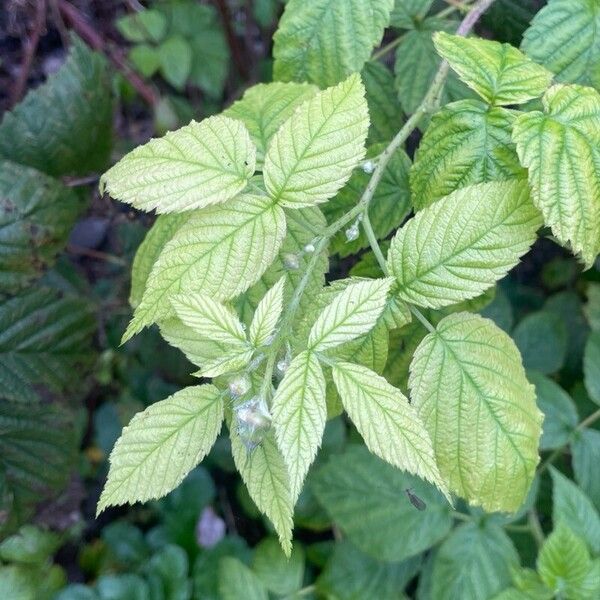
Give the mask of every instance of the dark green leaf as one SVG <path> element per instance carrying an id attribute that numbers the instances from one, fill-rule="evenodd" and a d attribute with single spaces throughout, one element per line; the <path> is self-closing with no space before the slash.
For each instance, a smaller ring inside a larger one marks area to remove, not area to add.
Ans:
<path id="1" fill-rule="evenodd" d="M 28 93 L 24 100 L 11 112 L 6 113 L 0 125 L 0 156 L 19 163 L 34 167 L 51 175 L 84 174 L 101 170 L 106 166 L 112 142 L 112 103 L 110 81 L 105 60 L 98 54 L 93 52 L 78 39 L 73 37 L 72 48 L 68 59 L 61 69 L 42 86 Z"/>
<path id="2" fill-rule="evenodd" d="M 528 315 L 517 324 L 512 336 L 522 356 L 525 368 L 539 371 L 545 374 L 554 373 L 562 367 L 565 361 L 567 345 L 567 332 L 564 322 L 554 314 L 547 311 L 540 311 Z"/>
<path id="3" fill-rule="evenodd" d="M 0 303 L 0 398 L 29 404 L 48 400 L 56 396 L 70 394 L 81 385 L 83 376 L 94 357 L 90 347 L 91 335 L 95 328 L 95 320 L 89 306 L 84 300 L 63 294 L 46 287 L 38 286 Z"/>
<path id="4" fill-rule="evenodd" d="M 316 474 L 314 488 L 317 498 L 330 514 L 334 521 L 355 545 L 364 552 L 378 559 L 397 562 L 418 554 L 435 544 L 447 534 L 452 524 L 449 506 L 434 487 L 389 465 L 371 454 L 362 446 L 351 446 L 342 454 L 333 456 Z M 409 489 L 426 503 L 427 507 L 424 511 L 417 510 L 408 499 L 405 489 Z"/>
<path id="5" fill-rule="evenodd" d="M 402 598 L 401 592 L 418 571 L 421 563 L 421 557 L 417 556 L 400 563 L 382 562 L 364 554 L 347 541 L 337 542 L 333 554 L 316 583 L 317 590 L 328 598 L 334 598 L 338 600 L 364 600 L 368 599 L 387 600 L 398 600 Z"/>
<path id="6" fill-rule="evenodd" d="M 576 407 L 569 395 L 559 386 L 555 382 L 538 372 L 530 371 L 527 375 L 528 380 L 535 385 L 538 406 L 544 414 L 543 431 L 540 446 L 540 450 L 548 450 L 561 447 L 569 442 L 570 437 L 578 423 L 579 419 Z"/>
<path id="7" fill-rule="evenodd" d="M 519 565 L 519 557 L 510 539 L 500 527 L 490 524 L 483 526 L 473 523 L 467 523 L 456 528 L 440 547 L 435 556 L 433 567 L 431 600 L 460 600 L 467 598 L 482 600 L 489 599 L 511 583 L 510 571 Z"/>
<path id="8" fill-rule="evenodd" d="M 14 294 L 41 275 L 45 268 L 53 263 L 57 254 L 66 243 L 70 230 L 83 206 L 74 192 L 53 179 L 36 170 L 7 161 L 0 161 L 0 292 Z"/>
<path id="9" fill-rule="evenodd" d="M 576 481 L 594 504 L 597 510 L 600 511 L 600 477 L 598 477 L 598 467 L 600 464 L 600 431 L 593 429 L 585 429 L 578 433 L 571 446 L 572 453 L 573 467 Z"/>
<path id="10" fill-rule="evenodd" d="M 577 535 L 586 541 L 593 554 L 600 555 L 600 516 L 590 500 L 578 486 L 554 468 L 551 468 L 550 472 L 553 480 L 553 521 L 556 527 L 559 522 L 563 522 Z"/>

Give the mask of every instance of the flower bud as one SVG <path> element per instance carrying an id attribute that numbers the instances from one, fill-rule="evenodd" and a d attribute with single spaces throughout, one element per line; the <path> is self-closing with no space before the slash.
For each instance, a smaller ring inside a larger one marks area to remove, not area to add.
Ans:
<path id="1" fill-rule="evenodd" d="M 256 396 L 249 400 L 235 407 L 234 406 L 235 423 L 239 437 L 249 453 L 257 447 L 261 443 L 271 426 L 271 416 L 265 403 L 260 397 Z"/>

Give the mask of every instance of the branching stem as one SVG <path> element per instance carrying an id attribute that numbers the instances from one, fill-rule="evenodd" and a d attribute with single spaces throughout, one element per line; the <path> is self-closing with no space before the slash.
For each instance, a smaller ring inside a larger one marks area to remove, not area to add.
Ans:
<path id="1" fill-rule="evenodd" d="M 268 350 L 266 367 L 261 390 L 262 397 L 266 398 L 270 397 L 274 370 L 277 359 L 283 344 L 288 337 L 303 294 L 322 253 L 326 249 L 330 239 L 361 214 L 363 225 L 373 251 L 384 273 L 388 273 L 386 263 L 369 220 L 368 211 L 370 203 L 388 165 L 395 152 L 401 147 L 426 115 L 436 111 L 439 107 L 443 88 L 449 69 L 448 62 L 443 60 L 426 94 L 417 110 L 412 114 L 378 158 L 377 165 L 358 203 L 349 211 L 325 229 L 321 235 L 313 242 L 314 252 L 282 318 L 279 328 Z M 480 17 L 495 0 L 478 0 L 460 24 L 456 33 L 465 36 L 470 32 Z M 417 308 L 411 307 L 411 312 L 431 331 L 435 330 Z"/>

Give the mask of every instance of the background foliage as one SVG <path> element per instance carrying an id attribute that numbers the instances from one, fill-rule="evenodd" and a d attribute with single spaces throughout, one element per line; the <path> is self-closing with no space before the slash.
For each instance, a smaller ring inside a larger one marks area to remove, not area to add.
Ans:
<path id="1" fill-rule="evenodd" d="M 454 32 L 468 4 L 428 0 L 198 1 L 106 2 L 7 2 L 0 12 L 2 116 L 0 128 L 0 598 L 119 599 L 415 598 L 594 599 L 600 592 L 600 420 L 600 278 L 594 250 L 583 254 L 588 270 L 547 234 L 494 289 L 456 306 L 424 312 L 434 325 L 463 308 L 492 319 L 518 346 L 543 419 L 542 460 L 526 501 L 514 515 L 484 512 L 461 502 L 452 508 L 435 487 L 388 464 L 368 452 L 331 389 L 322 446 L 296 505 L 292 557 L 286 560 L 271 524 L 261 515 L 236 472 L 227 434 L 219 435 L 207 458 L 167 497 L 94 516 L 114 443 L 134 414 L 195 382 L 192 365 L 150 328 L 120 347 L 132 304 L 138 306 L 151 264 L 138 264 L 130 287 L 131 265 L 152 219 L 97 194 L 98 177 L 128 151 L 153 136 L 220 112 L 247 123 L 257 165 L 266 164 L 267 142 L 302 101 L 360 71 L 370 114 L 368 158 L 376 157 L 423 100 L 442 59 L 457 56 L 450 37 L 434 46 L 434 31 Z M 533 170 L 527 133 L 561 110 L 557 98 L 540 101 L 508 82 L 509 101 L 502 100 L 502 89 L 470 89 L 452 72 L 443 88 L 441 109 L 395 153 L 376 194 L 371 215 L 376 236 L 385 240 L 410 214 L 454 191 L 451 173 L 465 185 L 523 174 L 519 160 Z M 600 88 L 599 0 L 496 0 L 477 25 L 477 35 L 513 44 L 553 73 L 555 81 Z M 363 231 L 354 240 L 341 233 L 332 239 L 329 269 L 323 254 L 300 313 L 324 308 L 334 297 L 314 298 L 326 279 L 380 276 Z M 264 294 L 286 271 L 286 260 L 313 240 L 305 231 L 324 226 L 319 211 L 306 208 L 300 194 L 284 198 L 288 232 L 278 259 L 239 304 L 246 321 Z M 410 359 L 427 332 L 419 321 L 399 322 L 384 347 L 371 346 L 369 358 L 393 385 L 408 392 Z M 358 168 L 344 188 L 321 209 L 329 224 L 357 203 L 369 176 Z M 578 156 L 597 153 L 598 122 L 559 132 L 578 141 Z M 587 230 L 558 229 L 577 251 L 598 242 L 597 222 L 586 216 Z M 161 215 L 166 239 L 147 236 L 143 243 L 157 254 L 182 215 Z M 234 194 L 245 185 L 252 166 L 244 166 L 216 191 Z M 520 102 L 529 110 L 514 143 L 504 133 Z M 239 101 L 246 87 L 274 79 L 297 84 L 277 91 L 256 86 Z M 547 87 L 545 70 L 526 89 Z M 164 337 L 176 339 L 181 331 L 162 328 Z M 266 186 L 275 192 L 282 187 L 275 176 Z M 347 360 L 358 353 L 356 346 L 340 359 Z M 309 259 L 300 254 L 300 274 Z"/>

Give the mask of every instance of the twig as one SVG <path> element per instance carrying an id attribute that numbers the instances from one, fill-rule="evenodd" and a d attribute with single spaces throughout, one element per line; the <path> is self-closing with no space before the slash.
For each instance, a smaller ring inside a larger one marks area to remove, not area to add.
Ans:
<path id="1" fill-rule="evenodd" d="M 60 13 L 63 17 L 83 40 L 87 42 L 92 48 L 105 54 L 111 61 L 119 71 L 121 71 L 138 93 L 149 105 L 153 107 L 158 103 L 159 99 L 158 95 L 153 88 L 144 81 L 129 65 L 122 51 L 118 49 L 111 47 L 102 37 L 86 20 L 76 7 L 66 0 L 58 0 L 58 5 Z"/>
<path id="2" fill-rule="evenodd" d="M 436 110 L 439 105 L 441 94 L 449 68 L 448 62 L 443 61 L 428 91 L 416 112 L 410 117 L 379 157 L 376 167 L 358 203 L 349 211 L 325 229 L 321 237 L 315 240 L 313 254 L 284 314 L 276 334 L 270 345 L 260 396 L 267 399 L 271 391 L 274 368 L 278 355 L 287 337 L 302 296 L 312 273 L 318 262 L 320 253 L 324 251 L 328 244 L 330 238 L 361 214 L 368 228 L 370 224 L 367 214 L 370 203 L 391 158 L 413 132 L 425 115 Z M 457 31 L 458 36 L 468 34 L 479 18 L 495 0 L 479 0 L 461 23 Z M 378 257 L 383 272 L 387 273 L 387 267 L 380 251 Z M 433 326 L 421 315 L 429 330 L 433 330 Z M 366 231 L 370 240 L 375 236 Z"/>
<path id="3" fill-rule="evenodd" d="M 249 79 L 249 72 L 245 58 L 245 52 L 241 47 L 232 25 L 231 16 L 228 5 L 226 0 L 213 0 L 220 15 L 225 31 L 227 37 L 233 60 L 239 73 L 243 79 Z"/>
<path id="4" fill-rule="evenodd" d="M 17 104 L 23 96 L 32 65 L 33 61 L 46 20 L 46 0 L 37 0 L 36 9 L 33 27 L 30 36 L 24 45 L 25 47 L 19 75 L 13 89 L 10 102 L 11 106 Z"/>

